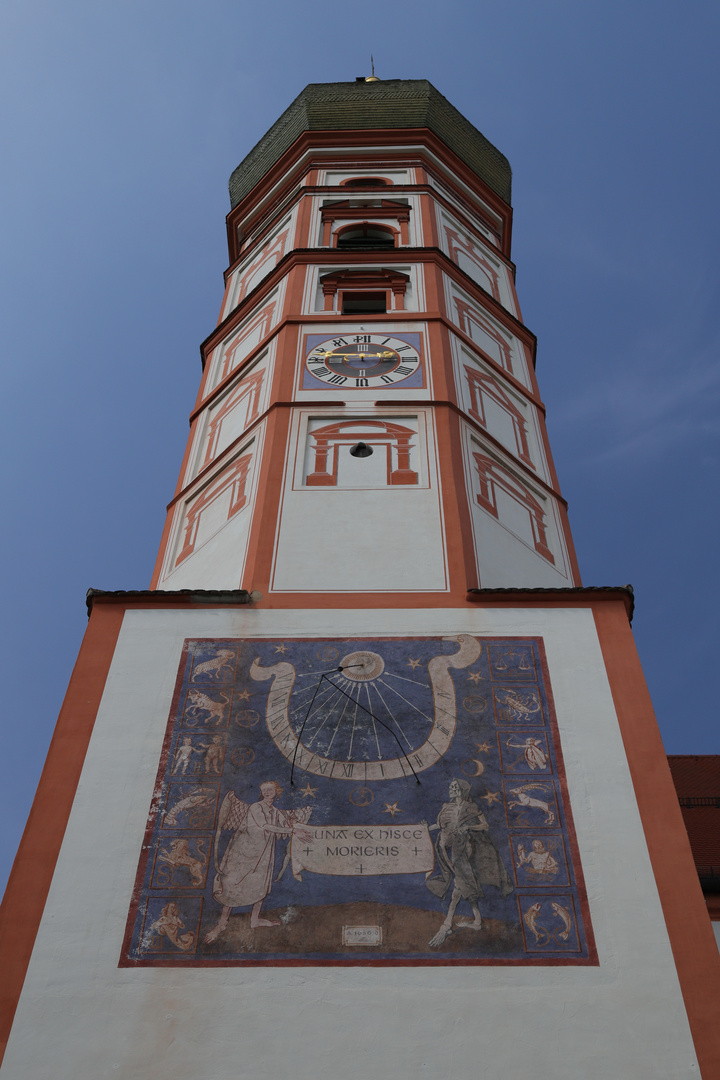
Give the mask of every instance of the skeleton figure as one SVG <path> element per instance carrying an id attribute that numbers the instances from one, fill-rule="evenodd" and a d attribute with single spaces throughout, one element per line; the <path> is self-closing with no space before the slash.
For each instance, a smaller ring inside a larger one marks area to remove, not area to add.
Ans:
<path id="1" fill-rule="evenodd" d="M 426 879 L 426 885 L 436 896 L 444 898 L 452 887 L 449 907 L 441 927 L 429 943 L 431 948 L 439 947 L 454 930 L 453 921 L 458 903 L 463 899 L 470 904 L 473 921 L 463 920 L 456 924 L 458 928 L 477 930 L 483 928 L 478 902 L 484 895 L 484 887 L 492 885 L 499 889 L 503 898 L 513 891 L 506 868 L 498 851 L 488 834 L 489 826 L 483 813 L 470 797 L 470 783 L 461 779 L 453 779 L 449 788 L 450 801 L 443 804 L 435 824 L 428 827 L 430 831 L 440 832 L 435 844 L 439 874 Z"/>

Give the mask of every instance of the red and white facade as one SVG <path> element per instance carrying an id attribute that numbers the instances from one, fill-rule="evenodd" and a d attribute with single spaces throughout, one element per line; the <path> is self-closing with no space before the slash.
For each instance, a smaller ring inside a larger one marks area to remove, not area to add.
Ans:
<path id="1" fill-rule="evenodd" d="M 152 583 L 155 588 L 247 588 L 274 606 L 323 593 L 338 602 L 364 603 L 363 595 L 403 604 L 447 604 L 477 587 L 568 587 L 580 584 L 566 512 L 554 469 L 534 367 L 535 340 L 521 320 L 509 255 L 511 209 L 440 143 L 431 152 L 406 139 L 390 143 L 367 134 L 351 148 L 332 144 L 288 153 L 229 215 L 230 262 L 219 324 L 203 345 L 204 373 L 191 421 L 189 442 Z M 408 379 L 313 379 L 306 360 L 320 340 L 356 343 L 367 336 L 411 344 L 420 362 Z M 414 485 L 399 485 L 374 457 L 349 471 L 351 445 L 360 440 L 398 456 L 395 429 L 411 431 Z M 333 432 L 334 481 L 319 489 L 310 464 L 319 429 Z M 345 250 L 342 237 L 365 237 L 370 229 L 393 247 Z M 342 314 L 349 296 L 360 308 L 367 297 L 384 310 Z M 331 537 L 334 550 L 347 547 L 352 559 L 324 559 L 323 546 Z M 373 543 L 356 542 L 370 528 Z"/>
<path id="2" fill-rule="evenodd" d="M 228 215 L 229 262 L 218 324 L 202 345 L 203 371 L 186 448 L 149 592 L 98 594 L 0 917 L 4 988 L 0 1018 L 6 1049 L 0 1080 L 43 1080 L 58 1076 L 222 1080 L 266 1070 L 277 1077 L 362 1079 L 383 1069 L 408 1080 L 420 1072 L 541 1080 L 714 1077 L 720 1074 L 720 962 L 629 625 L 631 601 L 626 590 L 582 588 L 566 512 L 550 450 L 535 369 L 535 338 L 522 321 L 510 255 L 512 208 L 431 129 L 377 128 L 303 131 Z M 422 967 L 131 968 L 118 960 L 183 641 L 192 638 L 443 635 L 543 639 L 599 960 L 591 967 Z"/>

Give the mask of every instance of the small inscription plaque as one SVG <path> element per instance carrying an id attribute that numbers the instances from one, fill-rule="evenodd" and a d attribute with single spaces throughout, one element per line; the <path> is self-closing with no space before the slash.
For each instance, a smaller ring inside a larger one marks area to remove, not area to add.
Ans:
<path id="1" fill-rule="evenodd" d="M 342 944 L 346 946 L 374 946 L 382 944 L 382 928 L 378 925 L 368 925 L 366 926 L 343 926 L 342 931 Z"/>

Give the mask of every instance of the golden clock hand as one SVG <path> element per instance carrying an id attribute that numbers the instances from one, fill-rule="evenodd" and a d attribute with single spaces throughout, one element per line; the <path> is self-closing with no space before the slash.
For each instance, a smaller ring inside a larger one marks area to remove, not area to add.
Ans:
<path id="1" fill-rule="evenodd" d="M 395 353 L 391 351 L 373 352 L 343 352 L 335 350 L 324 353 L 326 359 L 329 357 L 343 358 L 366 359 L 394 359 Z"/>

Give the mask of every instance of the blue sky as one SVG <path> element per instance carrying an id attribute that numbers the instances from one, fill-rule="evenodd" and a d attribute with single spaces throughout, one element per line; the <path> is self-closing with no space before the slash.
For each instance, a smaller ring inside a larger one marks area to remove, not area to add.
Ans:
<path id="1" fill-rule="evenodd" d="M 6 0 L 0 11 L 0 189 L 3 377 L 2 528 L 5 781 L 0 792 L 0 888 L 17 846 L 85 624 L 84 590 L 147 587 L 169 498 L 175 483 L 200 370 L 198 345 L 216 323 L 227 256 L 224 222 L 229 173 L 307 82 L 351 79 L 368 71 L 371 50 L 381 77 L 428 78 L 509 157 L 514 171 L 514 257 L 524 320 L 539 337 L 538 370 L 552 444 L 586 584 L 634 584 L 637 594 L 636 637 L 668 752 L 719 753 L 716 693 L 718 575 L 716 558 L 720 331 L 718 323 L 718 131 L 720 7 L 712 2 L 520 0 L 400 4 L 334 2 L 234 4 L 221 0 Z"/>

